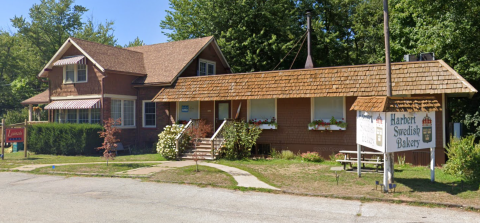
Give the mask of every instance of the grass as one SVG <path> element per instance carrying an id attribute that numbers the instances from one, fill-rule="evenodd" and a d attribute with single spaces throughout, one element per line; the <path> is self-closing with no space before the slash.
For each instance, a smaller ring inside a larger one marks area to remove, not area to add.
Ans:
<path id="1" fill-rule="evenodd" d="M 69 156 L 53 155 L 31 154 L 28 155 L 28 158 L 25 158 L 23 152 L 18 152 L 14 153 L 9 153 L 5 154 L 4 160 L 0 160 L 0 169 L 7 169 L 12 168 L 23 165 L 36 164 L 47 164 L 70 163 L 98 162 L 106 161 L 101 157 L 101 154 L 89 156 Z M 140 155 L 118 155 L 111 163 L 117 162 L 140 161 L 165 161 L 165 158 L 158 154 L 144 154 Z"/>
<path id="2" fill-rule="evenodd" d="M 159 172 L 153 175 L 148 181 L 161 182 L 166 182 L 185 183 L 203 185 L 207 185 L 225 187 L 233 187 L 237 185 L 237 183 L 232 176 L 218 169 L 210 167 L 204 166 L 199 165 L 199 172 L 195 172 L 196 168 L 195 166 L 188 166 L 174 169 L 170 169 Z"/>
<path id="3" fill-rule="evenodd" d="M 330 168 L 339 165 L 333 162 L 314 163 L 308 162 L 302 162 L 298 159 L 294 160 L 283 160 L 275 159 L 273 160 L 251 160 L 235 161 L 219 160 L 217 163 L 245 170 L 256 176 L 261 180 L 271 185 L 287 191 L 310 194 L 319 194 L 343 196 L 363 196 L 375 199 L 381 199 L 388 198 L 414 202 L 425 201 L 476 206 L 480 208 L 480 198 L 479 183 L 464 184 L 462 190 L 461 183 L 461 179 L 445 174 L 442 168 L 436 168 L 436 182 L 430 182 L 430 170 L 426 167 L 414 167 L 409 165 L 395 166 L 395 182 L 397 186 L 395 193 L 382 193 L 379 187 L 375 190 L 375 181 L 383 182 L 383 173 L 362 173 L 362 177 L 358 178 L 356 172 L 338 171 L 339 177 L 338 187 L 335 175 L 335 171 L 331 171 Z M 452 189 L 452 182 L 456 185 Z"/>
<path id="4" fill-rule="evenodd" d="M 131 163 L 130 164 L 118 163 L 109 163 L 109 165 L 103 164 L 83 164 L 73 165 L 57 166 L 53 169 L 51 166 L 47 167 L 38 168 L 32 171 L 32 173 L 49 174 L 61 173 L 62 174 L 76 174 L 80 173 L 97 174 L 109 174 L 109 175 L 129 170 L 134 169 L 145 167 L 149 167 L 156 164 Z"/>

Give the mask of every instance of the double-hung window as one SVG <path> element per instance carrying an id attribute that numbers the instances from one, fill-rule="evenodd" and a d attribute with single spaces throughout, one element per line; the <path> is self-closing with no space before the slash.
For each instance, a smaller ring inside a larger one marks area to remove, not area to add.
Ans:
<path id="1" fill-rule="evenodd" d="M 84 83 L 88 81 L 88 72 L 87 65 L 85 64 L 68 64 L 70 65 L 65 65 L 64 68 L 63 83 L 69 84 L 70 83 Z"/>
<path id="2" fill-rule="evenodd" d="M 210 61 L 202 59 L 200 59 L 199 62 L 199 76 L 213 75 L 216 73 L 215 70 L 215 63 L 214 61 Z"/>
<path id="3" fill-rule="evenodd" d="M 96 108 L 94 109 L 79 109 L 59 110 L 55 110 L 55 112 L 54 121 L 58 123 L 84 123 L 101 124 L 100 115 L 101 108 Z"/>
<path id="4" fill-rule="evenodd" d="M 249 101 L 247 106 L 248 110 L 248 115 L 249 123 L 257 125 L 261 128 L 268 129 L 277 129 L 277 119 L 276 115 L 277 111 L 277 103 L 276 99 L 253 99 Z"/>
<path id="5" fill-rule="evenodd" d="M 143 127 L 156 127 L 156 104 L 155 102 L 145 101 L 143 103 Z"/>
<path id="6" fill-rule="evenodd" d="M 135 100 L 126 100 L 112 99 L 111 104 L 111 116 L 114 121 L 120 120 L 120 123 L 116 123 L 116 126 L 129 127 L 134 127 L 135 125 Z"/>

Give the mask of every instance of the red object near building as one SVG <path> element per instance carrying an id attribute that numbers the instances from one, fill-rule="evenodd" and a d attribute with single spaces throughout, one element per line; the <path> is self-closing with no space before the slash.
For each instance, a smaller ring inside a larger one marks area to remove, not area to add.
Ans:
<path id="1" fill-rule="evenodd" d="M 6 141 L 7 143 L 16 142 L 24 142 L 25 130 L 24 128 L 13 128 L 9 129 L 6 129 Z"/>

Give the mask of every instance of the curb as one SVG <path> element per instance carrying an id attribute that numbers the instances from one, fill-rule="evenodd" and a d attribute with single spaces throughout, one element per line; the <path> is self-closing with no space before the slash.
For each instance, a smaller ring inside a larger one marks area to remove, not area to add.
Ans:
<path id="1" fill-rule="evenodd" d="M 351 196 L 331 194 L 321 194 L 307 193 L 291 191 L 283 190 L 280 192 L 287 194 L 303 196 L 310 196 L 317 197 L 332 198 L 348 200 L 354 200 L 378 202 L 397 203 L 411 204 L 422 205 L 433 205 L 452 208 L 457 208 L 479 212 L 480 212 L 480 207 L 474 206 L 456 204 L 448 203 L 437 202 L 423 201 L 413 201 L 400 199 L 378 198 L 366 196 L 361 196 L 359 195 L 355 196 Z"/>

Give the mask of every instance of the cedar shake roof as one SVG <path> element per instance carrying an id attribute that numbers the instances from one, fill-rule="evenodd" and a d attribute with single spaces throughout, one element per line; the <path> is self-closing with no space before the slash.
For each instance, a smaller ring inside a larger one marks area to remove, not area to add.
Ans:
<path id="1" fill-rule="evenodd" d="M 47 104 L 50 102 L 49 97 L 49 91 L 48 89 L 43 92 L 32 97 L 26 100 L 21 102 L 22 105 L 37 104 Z"/>
<path id="2" fill-rule="evenodd" d="M 139 78 L 132 83 L 137 84 L 167 83 L 171 83 L 201 51 L 203 49 L 213 40 L 213 36 L 200 38 L 178 41 L 142 46 L 133 47 L 127 48 L 128 50 L 143 53 L 146 71 L 148 75 L 145 77 Z"/>
<path id="3" fill-rule="evenodd" d="M 71 40 L 76 44 L 92 58 L 96 62 L 102 67 L 106 70 L 117 71 L 129 73 L 140 74 L 146 75 L 147 73 L 145 68 L 143 54 L 138 52 L 120 48 L 101 44 L 70 37 Z"/>
<path id="4" fill-rule="evenodd" d="M 283 98 L 327 97 L 342 96 L 381 96 L 386 94 L 386 85 L 385 64 L 374 64 L 370 65 L 363 65 L 320 68 L 249 73 L 178 78 L 177 82 L 174 86 L 162 89 L 152 101 L 159 102 L 190 101 L 232 100 L 251 99 Z M 432 61 L 405 62 L 392 64 L 392 95 L 415 94 L 465 93 L 470 95 L 478 91 L 442 60 Z"/>
<path id="5" fill-rule="evenodd" d="M 421 112 L 442 111 L 441 106 L 439 102 L 433 97 L 388 97 L 385 96 L 381 97 L 358 97 L 352 106 L 350 110 L 366 111 L 379 112 Z"/>

